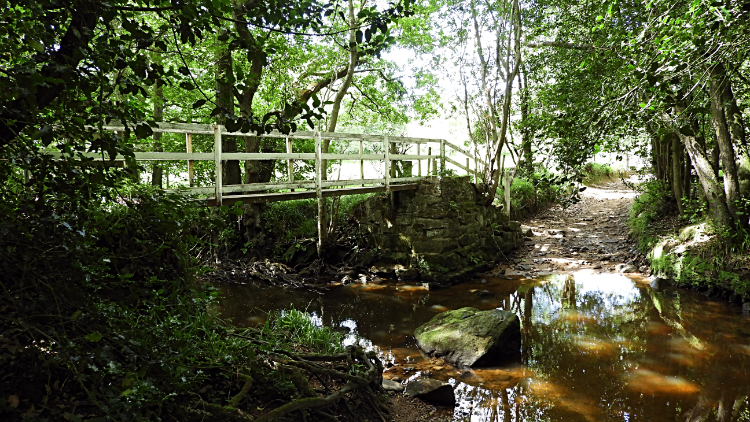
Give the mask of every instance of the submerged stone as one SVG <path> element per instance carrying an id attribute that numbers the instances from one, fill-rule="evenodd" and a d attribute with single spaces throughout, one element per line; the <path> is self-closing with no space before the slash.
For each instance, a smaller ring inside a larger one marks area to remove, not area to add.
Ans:
<path id="1" fill-rule="evenodd" d="M 485 311 L 481 311 L 475 308 L 467 307 L 441 313 L 425 324 L 415 329 L 414 334 L 418 347 L 428 355 L 440 357 L 446 362 L 459 366 L 487 366 L 499 363 L 505 359 L 519 355 L 521 343 L 520 322 L 518 318 L 514 313 L 496 309 Z"/>

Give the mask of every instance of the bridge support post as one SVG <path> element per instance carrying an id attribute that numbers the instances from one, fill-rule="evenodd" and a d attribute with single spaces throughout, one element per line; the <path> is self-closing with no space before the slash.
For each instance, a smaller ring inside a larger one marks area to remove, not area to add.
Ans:
<path id="1" fill-rule="evenodd" d="M 318 255 L 321 259 L 327 235 L 325 200 L 322 194 L 322 172 L 324 171 L 322 165 L 322 141 L 320 131 L 316 130 L 315 135 L 315 188 L 317 200 L 318 216 L 318 243 L 317 247 L 318 251 Z"/>
<path id="2" fill-rule="evenodd" d="M 388 136 L 386 136 L 383 142 L 384 148 L 385 176 L 384 176 L 386 191 L 388 195 L 390 200 L 391 206 L 393 209 L 394 202 L 393 198 L 393 194 L 391 190 L 391 168 L 392 164 L 390 156 L 391 152 L 391 144 Z"/>
<path id="3" fill-rule="evenodd" d="M 445 140 L 441 140 L 440 143 L 440 154 L 441 166 L 440 168 L 443 173 L 446 171 L 446 163 L 445 156 L 446 158 L 445 147 Z"/>
<path id="4" fill-rule="evenodd" d="M 222 206 L 222 163 L 221 159 L 222 147 L 222 125 L 214 125 L 214 150 L 215 172 L 215 190 L 216 206 Z"/>

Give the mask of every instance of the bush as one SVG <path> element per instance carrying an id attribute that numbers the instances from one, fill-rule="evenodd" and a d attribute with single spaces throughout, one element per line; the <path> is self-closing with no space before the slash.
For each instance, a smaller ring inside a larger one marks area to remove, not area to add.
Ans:
<path id="1" fill-rule="evenodd" d="M 161 420 L 161 415 L 179 415 L 187 401 L 194 401 L 194 393 L 213 377 L 235 378 L 236 364 L 250 365 L 255 353 L 245 342 L 227 335 L 228 329 L 216 324 L 206 308 L 216 296 L 216 290 L 208 286 L 197 286 L 193 276 L 194 266 L 188 249 L 196 244 L 193 227 L 219 221 L 211 217 L 205 208 L 194 206 L 187 198 L 146 187 L 119 186 L 120 194 L 71 213 L 59 208 L 35 215 L 18 203 L 4 203 L 0 234 L 0 258 L 5 266 L 0 278 L 4 293 L 0 298 L 2 340 L 11 351 L 0 370 L 17 376 L 0 376 L 0 392 L 3 397 L 15 395 L 37 406 L 39 418 L 50 417 L 50 411 L 110 419 L 123 420 Z"/>
<path id="2" fill-rule="evenodd" d="M 609 165 L 590 162 L 584 165 L 583 172 L 584 177 L 583 182 L 586 185 L 594 184 L 599 182 L 611 180 L 615 174 L 611 167 Z"/>
<path id="3" fill-rule="evenodd" d="M 511 218 L 518 218 L 535 213 L 547 207 L 560 200 L 564 192 L 563 184 L 558 176 L 552 174 L 547 171 L 539 171 L 534 173 L 529 177 L 515 177 L 511 185 Z M 504 191 L 498 190 L 496 198 L 504 198 Z"/>
<path id="4" fill-rule="evenodd" d="M 677 209 L 669 187 L 663 181 L 653 180 L 642 183 L 637 186 L 638 194 L 632 205 L 628 222 L 628 226 L 631 232 L 636 239 L 637 248 L 643 252 L 647 252 L 656 243 L 657 239 L 652 233 L 652 223 L 661 218 L 675 213 Z"/>

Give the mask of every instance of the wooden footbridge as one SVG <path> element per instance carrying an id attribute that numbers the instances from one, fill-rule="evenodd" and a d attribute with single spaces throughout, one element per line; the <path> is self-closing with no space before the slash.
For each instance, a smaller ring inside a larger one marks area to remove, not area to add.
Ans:
<path id="1" fill-rule="evenodd" d="M 155 132 L 185 134 L 187 152 L 135 152 L 136 161 L 187 161 L 189 187 L 180 191 L 201 195 L 212 195 L 205 199 L 209 206 L 220 206 L 225 203 L 229 204 L 280 201 L 297 199 L 316 198 L 321 202 L 327 197 L 376 192 L 387 192 L 416 189 L 416 182 L 446 169 L 446 163 L 452 164 L 476 179 L 487 162 L 465 150 L 442 139 L 402 137 L 341 133 L 300 131 L 287 135 L 277 132 L 259 135 L 263 138 L 281 138 L 286 140 L 286 153 L 270 153 L 222 152 L 222 136 L 259 137 L 254 133 L 230 132 L 222 125 L 174 123 L 159 123 L 151 129 Z M 285 181 L 228 185 L 222 182 L 222 168 L 227 160 L 286 160 L 288 170 Z M 324 160 L 360 161 L 360 179 L 324 180 Z M 214 186 L 194 187 L 193 166 L 194 161 L 214 161 Z M 294 180 L 293 160 L 315 160 L 315 180 Z M 359 153 L 322 153 L 323 139 L 339 142 L 359 143 Z M 213 152 L 193 152 L 192 135 L 214 135 Z M 393 161 L 416 161 L 417 176 L 394 177 Z M 384 177 L 376 179 L 365 179 L 364 161 L 383 161 Z M 315 140 L 315 153 L 294 152 L 292 143 L 296 139 Z M 384 153 L 365 153 L 364 144 L 379 144 Z M 416 154 L 397 154 L 396 144 L 409 144 L 407 151 L 415 149 Z M 445 152 L 449 148 L 465 158 L 465 164 L 451 158 Z M 109 160 L 109 156 L 93 153 L 84 154 L 95 160 Z M 103 128 L 110 131 L 125 131 L 123 125 L 108 125 Z M 122 156 L 114 160 L 123 160 Z M 423 177 L 423 161 L 425 173 Z"/>

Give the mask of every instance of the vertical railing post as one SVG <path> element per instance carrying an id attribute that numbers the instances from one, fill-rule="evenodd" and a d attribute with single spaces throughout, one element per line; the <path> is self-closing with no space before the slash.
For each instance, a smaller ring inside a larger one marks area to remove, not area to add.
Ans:
<path id="1" fill-rule="evenodd" d="M 392 164 L 390 156 L 391 156 L 391 143 L 388 136 L 385 136 L 384 142 L 385 158 L 385 183 L 386 191 L 390 201 L 391 209 L 395 214 L 394 205 L 394 198 L 393 193 L 391 190 L 391 170 Z"/>
<path id="2" fill-rule="evenodd" d="M 194 186 L 194 167 L 193 160 L 187 160 L 188 170 L 188 176 L 189 186 L 192 187 Z M 186 137 L 186 153 L 193 153 L 192 134 L 187 132 Z"/>
<path id="3" fill-rule="evenodd" d="M 475 147 L 474 154 L 474 159 L 475 167 L 474 180 L 475 186 L 478 182 L 478 173 L 479 165 L 477 157 L 477 152 Z"/>
<path id="4" fill-rule="evenodd" d="M 431 151 L 431 147 L 428 147 L 428 154 L 426 168 L 426 172 L 429 177 L 430 173 L 430 165 L 432 160 L 431 155 L 432 155 Z M 434 171 L 434 167 L 433 165 L 433 169 Z"/>
<path id="5" fill-rule="evenodd" d="M 322 141 L 320 131 L 316 130 L 315 135 L 315 186 L 318 209 L 318 256 L 322 257 L 324 243 L 327 232 L 325 217 L 325 202 L 322 193 Z"/>
<path id="6" fill-rule="evenodd" d="M 222 203 L 222 159 L 221 155 L 222 151 L 222 125 L 214 125 L 214 150 L 215 172 L 215 191 L 216 205 L 221 207 Z"/>
<path id="7" fill-rule="evenodd" d="M 288 172 L 288 179 L 290 183 L 294 183 L 294 175 L 293 162 L 292 158 L 287 160 Z M 286 152 L 289 154 L 293 153 L 292 152 L 292 143 L 291 139 L 287 137 L 286 140 Z M 296 190 L 292 189 L 289 191 L 293 192 Z"/>
<path id="8" fill-rule="evenodd" d="M 440 143 L 440 151 L 441 167 L 441 171 L 444 172 L 446 171 L 446 163 L 445 156 L 446 158 L 445 149 L 445 140 L 441 140 Z"/>
<path id="9" fill-rule="evenodd" d="M 422 176 L 421 165 L 421 159 L 419 159 L 417 160 L 418 168 L 418 176 L 420 177 Z M 420 154 L 420 145 L 421 144 L 417 143 L 417 151 L 416 155 L 419 156 Z"/>
<path id="10" fill-rule="evenodd" d="M 360 160 L 360 179 L 364 181 L 364 160 Z M 363 144 L 363 140 L 359 139 L 359 153 L 361 156 L 364 152 Z M 362 188 L 366 185 L 362 184 Z"/>
<path id="11" fill-rule="evenodd" d="M 388 136 L 386 136 L 383 141 L 384 151 L 385 173 L 385 182 L 386 192 L 390 193 L 391 172 L 390 149 L 390 142 Z"/>

